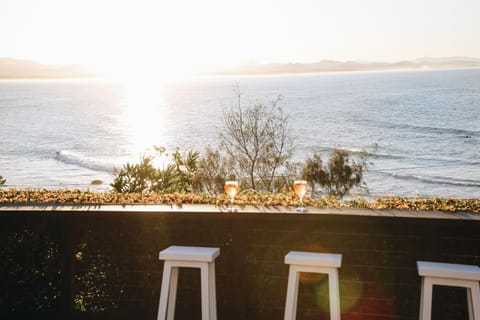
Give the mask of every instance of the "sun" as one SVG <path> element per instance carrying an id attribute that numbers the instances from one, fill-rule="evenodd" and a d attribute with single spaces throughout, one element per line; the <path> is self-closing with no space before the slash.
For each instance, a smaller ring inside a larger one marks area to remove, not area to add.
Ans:
<path id="1" fill-rule="evenodd" d="M 165 78 L 176 78 L 214 68 L 221 64 L 228 56 L 224 50 L 232 46 L 224 45 L 225 39 L 229 39 L 228 31 L 219 24 L 218 16 L 204 4 L 193 1 L 151 1 L 147 0 L 127 1 L 104 0 L 100 1 L 86 0 L 75 4 L 58 0 L 47 0 L 24 11 L 31 11 L 31 17 L 25 21 L 25 27 L 30 26 L 38 36 L 34 40 L 36 60 L 48 64 L 62 65 L 71 63 L 85 65 L 100 74 L 112 77 L 123 78 L 139 75 L 144 78 L 148 75 Z M 41 21 L 36 20 L 38 16 L 42 17 Z"/>
<path id="2" fill-rule="evenodd" d="M 251 14 L 247 6 L 232 7 L 227 1 L 215 0 L 196 1 L 190 0 L 166 1 L 144 0 L 131 1 L 97 0 L 86 0 L 79 2 L 56 0 L 45 0 L 41 2 L 32 2 L 18 10 L 23 13 L 22 28 L 30 35 L 31 41 L 26 41 L 32 52 L 31 59 L 42 63 L 58 65 L 73 64 L 87 65 L 91 70 L 102 75 L 117 78 L 131 78 L 139 74 L 143 78 L 151 75 L 156 78 L 176 78 L 199 73 L 203 74 L 221 70 L 233 64 L 249 60 L 244 58 L 259 54 L 265 43 L 264 35 L 259 34 L 255 24 L 246 23 L 245 18 Z"/>

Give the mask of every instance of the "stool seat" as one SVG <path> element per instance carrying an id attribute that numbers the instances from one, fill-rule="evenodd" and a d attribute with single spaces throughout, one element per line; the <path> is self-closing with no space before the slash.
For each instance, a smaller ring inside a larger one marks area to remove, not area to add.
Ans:
<path id="1" fill-rule="evenodd" d="M 340 306 L 338 272 L 338 268 L 341 266 L 342 254 L 335 254 L 308 252 L 291 251 L 285 257 L 285 264 L 289 264 L 289 275 L 287 289 L 287 295 L 286 299 L 284 320 L 295 320 L 296 316 L 300 273 L 314 273 L 327 274 L 328 276 L 330 315 L 330 320 L 340 320 L 341 313 Z"/>
<path id="2" fill-rule="evenodd" d="M 159 253 L 159 259 L 162 260 L 190 261 L 211 262 L 215 260 L 215 258 L 219 256 L 220 252 L 220 248 L 205 247 L 179 246 L 170 246 Z"/>
<path id="3" fill-rule="evenodd" d="M 418 273 L 420 276 L 424 276 L 455 279 L 470 280 L 480 281 L 480 267 L 473 265 L 467 265 L 444 263 L 430 262 L 418 261 L 417 264 L 418 269 Z"/>
<path id="4" fill-rule="evenodd" d="M 314 266 L 331 267 L 338 268 L 341 266 L 342 258 L 342 254 L 337 254 L 315 253 L 310 252 L 290 251 L 285 257 L 285 264 L 292 264 L 299 265 Z"/>
<path id="5" fill-rule="evenodd" d="M 183 267 L 188 268 L 199 268 L 201 279 L 201 304 L 202 320 L 217 320 L 216 307 L 215 265 L 214 259 L 220 255 L 220 248 L 204 247 L 180 246 L 171 246 L 159 252 L 159 260 L 165 260 L 162 278 L 162 284 L 160 294 L 159 308 L 157 320 L 174 320 L 179 268 Z"/>
<path id="6" fill-rule="evenodd" d="M 432 262 L 417 261 L 418 274 L 422 277 L 419 320 L 431 320 L 432 296 L 433 286 L 439 285 L 444 286 L 462 287 L 466 288 L 467 292 L 468 316 L 470 320 L 480 320 L 480 288 L 479 284 L 480 276 L 480 270 L 479 266 Z"/>

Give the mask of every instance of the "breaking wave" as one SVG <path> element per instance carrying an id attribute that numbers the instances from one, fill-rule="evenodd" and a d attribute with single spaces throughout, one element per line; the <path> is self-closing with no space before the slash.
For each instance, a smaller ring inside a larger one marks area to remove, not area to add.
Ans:
<path id="1" fill-rule="evenodd" d="M 75 152 L 62 150 L 60 151 L 56 151 L 55 155 L 55 159 L 66 164 L 75 165 L 80 167 L 97 171 L 113 172 L 115 168 L 120 166 L 115 164 L 83 156 Z"/>
<path id="2" fill-rule="evenodd" d="M 463 138 L 471 138 L 476 137 L 480 134 L 480 130 L 446 127 L 424 126 L 420 125 L 416 125 L 405 123 L 398 123 L 390 121 L 386 121 L 376 120 L 377 124 L 381 127 L 397 130 L 399 129 L 404 130 L 410 132 L 427 133 L 434 134 L 446 134 Z M 372 120 L 368 119 L 370 124 Z"/>
<path id="3" fill-rule="evenodd" d="M 471 179 L 456 179 L 448 177 L 433 176 L 429 176 L 406 174 L 401 174 L 393 172 L 378 171 L 378 172 L 392 177 L 397 179 L 404 180 L 411 180 L 418 181 L 430 184 L 443 185 L 457 186 L 470 187 L 475 187 L 480 188 L 480 181 Z"/>

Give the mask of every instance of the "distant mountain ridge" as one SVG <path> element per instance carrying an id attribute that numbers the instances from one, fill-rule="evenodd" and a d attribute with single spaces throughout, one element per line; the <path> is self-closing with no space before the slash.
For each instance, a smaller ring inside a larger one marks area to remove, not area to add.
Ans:
<path id="1" fill-rule="evenodd" d="M 0 58 L 0 78 L 14 79 L 35 78 L 70 78 L 95 76 L 90 72 L 88 72 L 86 67 L 78 65 L 54 66 L 42 64 L 33 61 L 9 58 Z"/>
<path id="2" fill-rule="evenodd" d="M 327 72 L 358 71 L 379 71 L 396 70 L 437 69 L 460 68 L 469 68 L 480 67 L 480 58 L 460 57 L 434 58 L 425 57 L 410 61 L 386 62 L 366 62 L 346 61 L 324 60 L 312 63 L 290 63 L 282 64 L 278 63 L 272 64 L 251 64 L 238 66 L 222 72 L 222 74 L 264 74 L 287 73 L 304 73 Z"/>
<path id="3" fill-rule="evenodd" d="M 325 60 L 312 63 L 297 63 L 245 64 L 214 72 L 208 74 L 234 75 L 277 74 L 300 73 L 335 72 L 362 71 L 412 70 L 431 69 L 464 68 L 469 68 L 480 67 L 480 59 L 468 57 L 455 57 L 437 58 L 423 57 L 411 61 L 385 62 L 368 62 Z M 50 78 L 67 78 L 90 77 L 98 76 L 88 70 L 85 66 L 77 65 L 54 66 L 37 63 L 32 61 L 9 58 L 0 58 L 0 78 L 7 79 Z"/>

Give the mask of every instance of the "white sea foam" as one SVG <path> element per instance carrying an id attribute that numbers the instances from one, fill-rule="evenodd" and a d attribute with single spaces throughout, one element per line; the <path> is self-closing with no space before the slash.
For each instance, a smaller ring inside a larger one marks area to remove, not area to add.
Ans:
<path id="1" fill-rule="evenodd" d="M 97 171 L 113 172 L 115 168 L 121 167 L 119 165 L 111 162 L 103 161 L 97 159 L 84 156 L 76 152 L 65 150 L 55 151 L 55 159 L 64 163 L 71 165 L 73 165 L 92 170 Z"/>
<path id="2" fill-rule="evenodd" d="M 382 171 L 381 173 L 395 178 L 396 179 L 407 180 L 414 180 L 423 182 L 428 184 L 449 186 L 464 187 L 473 187 L 480 188 L 480 181 L 471 179 L 458 179 L 450 177 L 431 176 L 418 174 L 412 174 L 392 172 L 386 172 Z"/>

